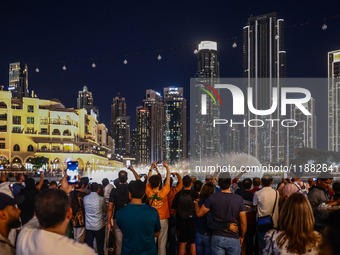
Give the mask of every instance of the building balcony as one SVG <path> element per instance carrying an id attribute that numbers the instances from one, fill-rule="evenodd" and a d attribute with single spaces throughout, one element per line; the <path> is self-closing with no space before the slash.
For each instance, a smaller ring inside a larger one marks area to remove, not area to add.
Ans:
<path id="1" fill-rule="evenodd" d="M 103 154 L 99 152 L 101 151 L 93 150 L 81 150 L 77 151 L 71 150 L 40 150 L 42 149 L 38 150 L 35 152 L 46 153 L 64 153 L 81 154 L 92 154 L 107 158 L 106 157 L 106 152 L 103 156 Z"/>

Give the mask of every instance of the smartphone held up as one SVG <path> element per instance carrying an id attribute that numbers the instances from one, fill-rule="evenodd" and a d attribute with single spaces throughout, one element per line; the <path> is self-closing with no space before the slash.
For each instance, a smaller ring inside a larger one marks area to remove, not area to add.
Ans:
<path id="1" fill-rule="evenodd" d="M 78 167 L 78 162 L 76 161 L 71 161 L 67 162 L 67 172 L 66 170 L 67 175 L 67 179 L 69 184 L 74 184 L 78 183 L 78 178 L 79 174 Z"/>

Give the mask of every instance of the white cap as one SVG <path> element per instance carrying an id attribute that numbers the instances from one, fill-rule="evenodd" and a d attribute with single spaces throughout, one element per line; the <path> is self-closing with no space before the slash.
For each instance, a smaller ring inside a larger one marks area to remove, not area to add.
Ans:
<path id="1" fill-rule="evenodd" d="M 217 51 L 217 42 L 209 41 L 203 41 L 198 45 L 198 49 L 199 51 L 201 50 L 205 50 L 205 49 L 209 50 L 213 50 Z"/>

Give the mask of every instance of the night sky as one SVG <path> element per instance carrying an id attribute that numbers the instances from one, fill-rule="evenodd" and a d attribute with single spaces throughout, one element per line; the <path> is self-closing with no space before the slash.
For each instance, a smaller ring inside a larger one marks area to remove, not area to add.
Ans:
<path id="1" fill-rule="evenodd" d="M 239 36 L 237 40 L 238 48 L 232 49 L 232 41 L 224 41 L 218 44 L 221 77 L 242 77 L 242 28 L 246 25 L 248 17 L 276 11 L 279 18 L 285 19 L 286 26 L 312 21 L 312 24 L 285 30 L 285 49 L 287 53 L 287 77 L 327 77 L 327 51 L 340 49 L 340 19 L 326 20 L 329 29 L 322 31 L 323 18 L 340 15 L 340 2 L 337 6 L 332 1 L 186 1 L 44 1 L 0 1 L 0 83 L 8 87 L 8 66 L 10 62 L 22 61 L 28 64 L 29 72 L 29 89 L 35 91 L 43 99 L 58 98 L 68 107 L 76 107 L 77 92 L 85 85 L 93 92 L 94 104 L 99 107 L 102 120 L 109 128 L 111 99 L 119 92 L 126 97 L 128 110 L 134 125 L 136 106 L 141 105 L 146 89 L 151 88 L 163 93 L 162 87 L 171 85 L 185 87 L 185 97 L 189 97 L 189 80 L 196 72 L 196 57 L 193 53 L 194 47 L 181 47 L 196 44 L 203 40 L 222 40 L 228 37 Z M 316 99 L 318 122 L 318 148 L 327 149 L 327 87 L 309 88 Z M 179 49 L 161 52 L 162 60 L 158 61 L 156 52 L 145 53 L 159 49 L 173 48 Z M 91 67 L 92 62 L 91 58 L 95 58 L 96 68 Z M 142 53 L 136 56 L 123 56 L 135 53 Z M 62 70 L 63 63 L 67 66 L 67 71 Z M 37 66 L 40 70 L 39 74 L 34 71 Z M 128 65 L 122 64 L 127 57 Z"/>

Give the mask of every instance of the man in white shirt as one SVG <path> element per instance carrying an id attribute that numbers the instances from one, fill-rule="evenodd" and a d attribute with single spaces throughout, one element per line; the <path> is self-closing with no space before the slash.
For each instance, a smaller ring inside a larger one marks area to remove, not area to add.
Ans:
<path id="1" fill-rule="evenodd" d="M 96 254 L 91 248 L 84 244 L 80 244 L 65 236 L 68 224 L 72 216 L 72 211 L 67 194 L 71 191 L 72 187 L 68 186 L 66 176 L 62 180 L 62 189 L 48 189 L 38 194 L 35 200 L 36 216 L 27 223 L 22 229 L 18 235 L 16 255 L 41 255 L 45 254 L 66 255 L 82 254 L 91 255 Z"/>
<path id="2" fill-rule="evenodd" d="M 278 207 L 279 200 L 279 196 L 278 192 L 271 187 L 273 179 L 270 175 L 264 175 L 261 179 L 261 183 L 263 188 L 254 193 L 253 204 L 257 209 L 257 218 L 265 216 L 272 216 L 273 224 L 274 228 L 278 228 L 279 206 Z M 266 244 L 264 238 L 265 232 L 257 230 L 258 237 L 260 246 L 260 254 L 262 254 L 262 250 L 265 248 Z M 273 211 L 274 208 L 274 213 Z"/>
<path id="3" fill-rule="evenodd" d="M 99 255 L 104 255 L 104 248 L 105 230 L 104 215 L 106 208 L 104 197 L 101 197 L 99 194 L 100 191 L 98 183 L 91 183 L 91 193 L 83 198 L 85 213 L 85 243 L 92 247 L 93 245 L 94 238 L 96 239 L 97 247 L 97 251 Z"/>

